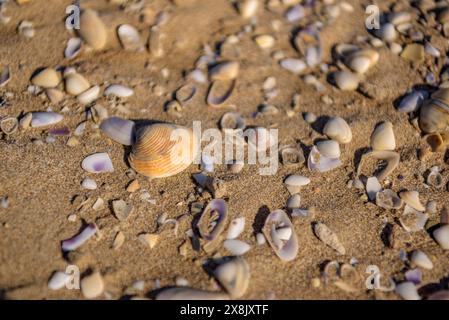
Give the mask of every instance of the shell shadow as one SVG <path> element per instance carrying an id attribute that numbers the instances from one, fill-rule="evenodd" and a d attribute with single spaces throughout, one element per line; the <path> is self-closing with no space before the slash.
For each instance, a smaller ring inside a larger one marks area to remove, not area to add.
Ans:
<path id="1" fill-rule="evenodd" d="M 318 132 L 318 133 L 323 134 L 323 130 L 326 123 L 329 121 L 330 117 L 328 116 L 319 116 L 316 121 L 311 124 L 312 129 Z"/>
<path id="2" fill-rule="evenodd" d="M 356 149 L 356 150 L 354 153 L 354 167 L 356 171 L 359 166 L 363 155 L 367 153 L 370 149 L 366 147 L 361 147 L 363 148 Z"/>
<path id="3" fill-rule="evenodd" d="M 388 222 L 382 230 L 380 236 L 381 240 L 383 243 L 385 247 L 390 247 L 391 244 L 390 243 L 389 237 L 393 230 L 393 224 L 389 223 Z"/>
<path id="4" fill-rule="evenodd" d="M 147 297 L 153 300 L 155 300 L 157 295 L 163 291 L 167 289 L 175 288 L 177 286 L 168 286 L 161 288 L 153 290 L 152 290 L 146 294 Z"/>
<path id="5" fill-rule="evenodd" d="M 266 219 L 270 213 L 270 209 L 265 205 L 264 205 L 260 207 L 255 217 L 254 221 L 252 225 L 254 233 L 255 234 L 262 232 L 263 227 Z"/>

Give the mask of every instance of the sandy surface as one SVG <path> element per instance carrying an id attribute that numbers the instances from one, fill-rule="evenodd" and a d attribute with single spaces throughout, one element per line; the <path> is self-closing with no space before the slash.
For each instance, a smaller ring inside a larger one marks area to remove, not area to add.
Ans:
<path id="1" fill-rule="evenodd" d="M 281 49 L 287 57 L 297 57 L 298 53 L 290 45 L 289 36 L 293 26 L 285 22 L 282 9 L 277 12 L 264 11 L 259 14 L 259 22 L 254 32 L 242 36 L 238 49 L 241 68 L 235 92 L 229 101 L 247 120 L 247 124 L 279 128 L 280 144 L 302 143 L 306 151 L 321 134 L 326 117 L 337 115 L 347 119 L 354 136 L 350 144 L 341 146 L 343 166 L 326 173 L 310 172 L 305 166 L 281 167 L 274 176 L 259 176 L 257 166 L 246 166 L 239 175 L 229 175 L 223 166 L 218 166 L 215 176 L 227 178 L 230 217 L 246 217 L 246 227 L 239 239 L 247 241 L 253 248 L 244 256 L 251 269 L 250 285 L 243 299 L 398 299 L 395 294 L 367 290 L 364 286 L 367 265 L 377 265 L 383 274 L 400 282 L 407 267 L 399 258 L 400 250 L 422 249 L 430 256 L 434 264 L 433 270 L 423 270 L 422 292 L 435 283 L 445 283 L 449 270 L 449 253 L 441 249 L 426 231 L 413 233 L 409 241 L 397 248 L 387 248 L 381 238 L 386 221 L 395 225 L 402 211 L 384 210 L 365 200 L 362 192 L 346 186 L 355 173 L 355 157 L 360 150 L 369 146 L 369 137 L 377 122 L 387 120 L 393 123 L 401 164 L 388 179 L 395 191 L 406 189 L 418 190 L 423 203 L 436 199 L 439 211 L 429 218 L 438 221 L 440 209 L 449 204 L 446 189 L 425 188 L 423 174 L 435 164 L 441 168 L 446 182 L 447 166 L 441 153 L 433 154 L 423 162 L 416 158 L 421 136 L 405 114 L 396 112 L 393 102 L 415 85 L 424 83 L 423 74 L 426 65 L 433 65 L 432 58 L 421 65 L 415 66 L 395 55 L 386 47 L 379 49 L 380 61 L 366 76 L 364 83 L 380 88 L 377 99 L 371 99 L 358 92 L 341 92 L 326 81 L 326 74 L 315 72 L 327 89 L 319 93 L 299 77 L 281 68 L 269 53 Z M 156 205 L 140 200 L 139 192 L 129 194 L 125 188 L 132 179 L 126 174 L 129 168 L 124 160 L 126 148 L 106 138 L 90 120 L 78 146 L 66 146 L 67 137 L 57 137 L 55 143 L 45 143 L 48 128 L 21 130 L 0 140 L 0 196 L 8 196 L 10 203 L 8 209 L 0 209 L 0 296 L 10 299 L 83 299 L 80 290 L 49 290 L 46 283 L 54 271 L 63 270 L 69 264 L 76 264 L 83 274 L 95 269 L 103 274 L 108 295 L 100 297 L 121 298 L 134 281 L 145 280 L 145 290 L 137 295 L 146 296 L 155 289 L 157 279 L 162 287 L 174 285 L 176 276 L 182 276 L 195 288 L 218 290 L 214 280 L 203 270 L 202 264 L 210 255 L 189 250 L 187 257 L 182 257 L 177 250 L 187 238 L 184 233 L 191 228 L 192 217 L 180 222 L 178 236 L 168 227 L 161 231 L 160 241 L 153 250 L 144 246 L 137 238 L 138 234 L 156 231 L 156 218 L 163 213 L 172 219 L 189 212 L 188 195 L 197 189 L 191 175 L 200 169 L 193 165 L 177 176 L 150 181 L 137 174 L 140 184 L 156 201 Z M 175 90 L 185 82 L 184 73 L 192 70 L 204 44 L 214 46 L 226 36 L 238 32 L 246 23 L 228 0 L 197 0 L 193 5 L 177 6 L 168 1 L 146 1 L 153 12 L 168 11 L 170 19 L 162 28 L 167 37 L 164 41 L 165 55 L 157 60 L 147 54 L 123 51 L 113 31 L 123 22 L 134 25 L 147 37 L 155 17 L 143 22 L 138 11 L 124 11 L 105 1 L 82 1 L 82 7 L 96 9 L 110 31 L 107 49 L 95 53 L 83 52 L 70 62 L 62 56 L 66 42 L 73 34 L 64 28 L 65 10 L 70 1 L 54 0 L 33 0 L 25 5 L 8 4 L 6 15 L 11 16 L 11 22 L 0 27 L 0 64 L 11 68 L 12 78 L 6 87 L 0 88 L 0 95 L 14 94 L 0 110 L 0 116 L 20 116 L 29 111 L 43 111 L 50 107 L 56 112 L 67 106 L 69 110 L 57 127 L 68 126 L 72 131 L 85 117 L 84 108 L 70 97 L 58 105 L 52 105 L 47 99 L 27 93 L 30 77 L 37 68 L 45 66 L 73 66 L 93 84 L 120 83 L 134 87 L 135 95 L 121 102 L 130 113 L 118 111 L 115 102 L 102 98 L 97 101 L 108 109 L 109 114 L 131 119 L 153 119 L 191 126 L 192 121 L 201 119 L 203 128 L 216 127 L 219 119 L 229 108 L 214 110 L 207 107 L 204 99 L 208 84 L 198 85 L 198 92 L 180 118 L 170 117 L 162 108 Z M 284 207 L 289 194 L 282 183 L 289 173 L 310 176 L 311 182 L 301 193 L 303 207 L 316 206 L 315 218 L 294 218 L 293 222 L 299 241 L 299 254 L 293 262 L 286 263 L 277 258 L 269 246 L 256 246 L 254 234 L 260 231 L 261 222 L 269 211 Z M 322 30 L 324 61 L 332 64 L 330 50 L 335 44 L 355 41 L 357 36 L 368 36 L 364 24 L 364 7 L 368 2 L 350 0 L 355 10 L 352 14 L 342 11 L 340 17 Z M 360 262 L 356 268 L 361 277 L 356 291 L 348 293 L 331 284 L 312 287 L 311 280 L 319 277 L 322 264 L 330 260 L 348 263 L 353 256 Z M 98 224 L 102 235 L 99 240 L 92 239 L 69 256 L 63 256 L 60 241 L 79 233 L 84 223 Z M 276 77 L 280 94 L 270 102 L 281 110 L 277 115 L 251 117 L 263 98 L 262 85 L 267 75 Z M 80 165 L 83 157 L 95 152 L 108 152 L 116 170 L 112 173 L 94 175 L 84 172 Z M 337 233 L 346 250 L 346 255 L 341 256 L 317 239 L 312 231 L 312 221 L 322 221 Z M 114 199 L 123 199 L 134 206 L 134 211 L 125 222 L 117 221 L 108 205 L 100 211 L 89 209 L 98 196 L 108 204 Z M 267 51 L 258 48 L 251 37 L 268 32 L 277 38 L 275 47 Z M 37 32 L 32 39 L 24 39 L 15 30 L 21 20 L 32 21 Z M 78 213 L 71 200 L 78 195 L 89 197 L 90 206 Z M 81 189 L 80 182 L 87 176 L 94 178 L 99 186 L 94 192 Z M 301 93 L 300 110 L 292 116 L 287 116 L 294 93 Z M 125 233 L 126 241 L 117 251 L 110 248 L 117 230 Z M 444 53 L 448 48 L 448 42 L 434 30 L 428 30 Z M 303 120 L 302 112 L 312 112 L 320 117 L 312 127 Z M 274 18 L 282 21 L 279 31 L 274 31 L 269 24 Z M 163 87 L 166 93 L 159 97 L 151 89 L 156 85 Z M 379 1 L 383 10 L 395 1 Z M 166 79 L 160 74 L 163 67 L 171 71 Z M 69 222 L 67 217 L 76 212 L 78 220 Z M 333 100 L 330 104 L 323 103 L 325 94 Z M 217 253 L 228 255 L 222 247 Z M 209 200 L 198 195 L 199 202 Z M 363 171 L 368 176 L 372 167 Z"/>

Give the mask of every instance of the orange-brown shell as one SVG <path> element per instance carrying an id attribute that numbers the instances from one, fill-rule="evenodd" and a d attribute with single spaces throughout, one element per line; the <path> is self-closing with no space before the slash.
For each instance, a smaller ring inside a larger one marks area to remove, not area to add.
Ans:
<path id="1" fill-rule="evenodd" d="M 138 131 L 136 140 L 128 159 L 132 168 L 139 173 L 150 178 L 161 178 L 175 175 L 186 169 L 194 160 L 196 153 L 196 141 L 191 129 L 171 124 L 154 124 L 143 128 Z"/>
<path id="2" fill-rule="evenodd" d="M 431 99 L 424 104 L 421 108 L 419 120 L 419 124 L 421 129 L 426 133 L 440 133 L 448 130 L 449 122 L 449 88 L 445 88 L 439 90 L 432 94 Z"/>

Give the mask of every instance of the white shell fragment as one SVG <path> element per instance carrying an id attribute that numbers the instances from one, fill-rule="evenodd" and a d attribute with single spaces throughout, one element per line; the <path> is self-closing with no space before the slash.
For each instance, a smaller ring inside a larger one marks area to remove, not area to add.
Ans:
<path id="1" fill-rule="evenodd" d="M 433 236 L 438 244 L 445 250 L 449 250 L 449 224 L 448 224 L 440 227 L 433 232 Z"/>
<path id="2" fill-rule="evenodd" d="M 139 32 L 136 28 L 131 25 L 127 24 L 122 24 L 124 25 L 119 26 L 117 30 L 117 33 L 121 43 L 124 49 L 130 51 L 143 51 L 144 49 L 143 43 Z"/>
<path id="3" fill-rule="evenodd" d="M 66 48 L 64 52 L 64 54 L 65 58 L 70 59 L 72 59 L 76 57 L 80 52 L 82 48 L 82 39 L 76 37 L 68 40 Z"/>
<path id="4" fill-rule="evenodd" d="M 79 234 L 67 240 L 63 241 L 62 242 L 62 250 L 66 252 L 67 251 L 71 251 L 75 250 L 82 245 L 94 235 L 97 233 L 97 227 L 94 223 L 87 225 Z"/>
<path id="5" fill-rule="evenodd" d="M 259 0 L 244 0 L 238 3 L 238 9 L 240 14 L 243 18 L 248 19 L 254 16 L 256 13 L 258 9 L 259 5 Z"/>
<path id="6" fill-rule="evenodd" d="M 233 219 L 230 224 L 228 229 L 227 238 L 228 240 L 232 239 L 236 239 L 243 231 L 245 226 L 245 218 L 243 217 L 238 217 L 240 218 Z"/>
<path id="7" fill-rule="evenodd" d="M 319 222 L 316 222 L 313 227 L 315 235 L 324 243 L 338 252 L 339 254 L 343 255 L 347 252 L 346 251 L 344 247 L 338 238 L 338 236 L 324 224 Z"/>
<path id="8" fill-rule="evenodd" d="M 428 270 L 433 269 L 433 264 L 429 257 L 422 251 L 420 250 L 414 250 L 411 256 L 411 261 L 417 266 L 421 268 L 426 269 Z"/>
<path id="9" fill-rule="evenodd" d="M 337 141 L 331 140 L 324 140 L 316 143 L 316 146 L 319 152 L 324 156 L 328 158 L 339 158 L 341 154 L 339 145 Z"/>
<path id="10" fill-rule="evenodd" d="M 237 299 L 243 296 L 248 288 L 250 277 L 250 271 L 249 266 L 245 260 L 241 257 L 233 257 L 217 266 L 213 273 L 215 277 L 226 291 L 228 292 L 232 299 Z"/>
<path id="11" fill-rule="evenodd" d="M 84 170 L 91 173 L 98 173 L 113 172 L 114 170 L 112 162 L 108 154 L 106 153 L 96 153 L 87 157 L 83 160 L 81 165 Z"/>
<path id="12" fill-rule="evenodd" d="M 81 184 L 81 186 L 84 188 L 90 190 L 95 190 L 97 188 L 97 184 L 94 179 L 88 178 L 84 178 Z"/>
<path id="13" fill-rule="evenodd" d="M 79 103 L 86 105 L 87 105 L 93 102 L 99 97 L 100 91 L 100 87 L 97 85 L 94 86 L 83 92 L 76 97 Z"/>
<path id="14" fill-rule="evenodd" d="M 301 199 L 300 195 L 298 194 L 294 194 L 287 200 L 286 207 L 289 209 L 296 209 L 300 207 Z"/>
<path id="15" fill-rule="evenodd" d="M 366 186 L 366 190 L 369 200 L 373 201 L 374 200 L 376 199 L 376 195 L 382 190 L 382 186 L 380 185 L 379 180 L 375 177 L 370 177 L 367 179 Z"/>
<path id="16" fill-rule="evenodd" d="M 352 132 L 349 126 L 346 121 L 342 118 L 338 117 L 334 117 L 329 119 L 323 129 L 324 134 L 331 139 L 343 144 L 349 143 L 352 139 Z"/>
<path id="17" fill-rule="evenodd" d="M 10 69 L 7 65 L 6 68 L 5 66 L 1 72 L 0 77 L 0 88 L 6 86 L 6 84 L 10 81 L 11 77 Z"/>
<path id="18" fill-rule="evenodd" d="M 414 283 L 410 282 L 403 282 L 401 283 L 396 285 L 395 291 L 402 299 L 407 300 L 421 300 L 421 298 L 418 293 L 417 289 Z"/>
<path id="19" fill-rule="evenodd" d="M 63 116 L 57 113 L 53 112 L 33 112 L 32 114 L 31 127 L 35 128 L 38 127 L 42 127 L 46 126 L 53 125 L 63 120 Z"/>
<path id="20" fill-rule="evenodd" d="M 380 124 L 376 127 L 371 136 L 371 140 L 370 144 L 372 149 L 376 151 L 391 151 L 396 148 L 395 135 L 394 137 L 393 127 L 392 123 L 387 121 Z"/>
<path id="21" fill-rule="evenodd" d="M 117 142 L 128 146 L 133 144 L 135 137 L 135 122 L 117 117 L 111 117 L 104 120 L 100 126 L 100 128 L 104 134 L 106 134 L 108 137 Z"/>
<path id="22" fill-rule="evenodd" d="M 107 96 L 111 95 L 116 96 L 120 98 L 124 98 L 132 96 L 134 93 L 133 89 L 130 88 L 123 85 L 115 84 L 113 84 L 106 88 L 104 92 L 104 95 Z"/>
<path id="23" fill-rule="evenodd" d="M 403 215 L 399 218 L 399 221 L 402 227 L 408 232 L 415 232 L 423 230 L 424 227 L 428 219 L 428 215 L 419 211 L 418 211 L 411 207 L 407 205 L 406 204 Z"/>
<path id="24" fill-rule="evenodd" d="M 299 74 L 303 72 L 307 67 L 306 63 L 302 60 L 300 59 L 288 58 L 280 61 L 280 63 L 281 67 L 295 74 Z"/>
<path id="25" fill-rule="evenodd" d="M 333 75 L 335 83 L 340 90 L 347 91 L 353 91 L 357 89 L 359 85 L 359 78 L 356 74 L 346 71 L 338 71 L 333 74 Z"/>
<path id="26" fill-rule="evenodd" d="M 238 256 L 242 255 L 249 251 L 252 247 L 247 243 L 243 241 L 239 240 L 232 239 L 230 240 L 226 240 L 223 242 L 224 248 L 228 250 L 231 254 Z"/>
<path id="27" fill-rule="evenodd" d="M 308 159 L 308 166 L 309 170 L 314 171 L 324 172 L 332 170 L 338 167 L 342 164 L 341 160 L 338 158 L 328 158 L 321 154 L 316 146 L 313 146 L 310 152 Z"/>
<path id="28" fill-rule="evenodd" d="M 382 208 L 389 209 L 399 209 L 403 206 L 403 202 L 398 196 L 395 192 L 390 189 L 386 189 L 376 193 L 375 198 L 376 201 L 376 205 Z"/>
<path id="29" fill-rule="evenodd" d="M 282 210 L 275 210 L 269 214 L 266 219 L 262 232 L 275 253 L 282 261 L 291 261 L 297 256 L 298 250 L 298 240 L 292 224 L 287 214 Z"/>
<path id="30" fill-rule="evenodd" d="M 48 288 L 52 290 L 58 290 L 64 288 L 69 281 L 71 280 L 72 276 L 66 273 L 61 271 L 58 271 L 53 274 L 48 283 Z"/>
<path id="31" fill-rule="evenodd" d="M 419 197 L 419 193 L 416 191 L 403 191 L 399 193 L 400 198 L 408 205 L 414 209 L 418 211 L 422 212 L 426 211 L 424 206 L 420 201 Z"/>
<path id="32" fill-rule="evenodd" d="M 301 189 L 302 187 L 307 185 L 311 182 L 309 178 L 304 176 L 298 175 L 290 175 L 285 179 L 284 183 L 291 195 L 298 193 Z"/>

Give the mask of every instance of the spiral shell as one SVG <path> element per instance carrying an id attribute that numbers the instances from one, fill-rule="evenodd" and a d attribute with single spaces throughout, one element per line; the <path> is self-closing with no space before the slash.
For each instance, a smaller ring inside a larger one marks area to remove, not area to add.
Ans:
<path id="1" fill-rule="evenodd" d="M 444 88 L 437 91 L 431 95 L 431 99 L 426 102 L 421 108 L 419 121 L 419 125 L 422 130 L 426 133 L 439 133 L 447 130 L 449 123 L 449 88 Z"/>
<path id="2" fill-rule="evenodd" d="M 186 169 L 193 161 L 195 157 L 196 143 L 193 133 L 190 129 L 177 125 L 160 123 L 147 126 L 141 129 L 137 134 L 136 141 L 128 158 L 130 166 L 139 173 L 150 178 L 161 178 L 175 175 Z"/>

